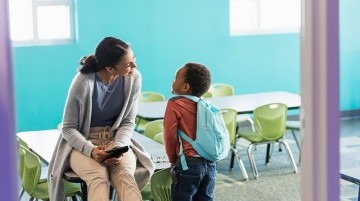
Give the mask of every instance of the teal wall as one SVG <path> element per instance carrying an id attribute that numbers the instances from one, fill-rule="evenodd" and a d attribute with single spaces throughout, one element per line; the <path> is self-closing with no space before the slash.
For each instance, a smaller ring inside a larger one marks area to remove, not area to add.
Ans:
<path id="1" fill-rule="evenodd" d="M 211 70 L 214 82 L 225 82 L 234 86 L 237 94 L 282 90 L 296 93 L 300 92 L 300 34 L 265 35 L 233 37 L 229 36 L 228 1 L 210 0 L 185 0 L 179 1 L 171 0 L 167 1 L 159 0 L 146 1 L 136 0 L 112 0 L 102 1 L 89 0 L 85 1 L 77 1 L 77 29 L 78 39 L 75 44 L 51 46 L 25 47 L 14 47 L 16 102 L 17 130 L 21 131 L 45 129 L 52 129 L 61 121 L 64 104 L 70 83 L 78 67 L 79 58 L 84 55 L 91 54 L 99 41 L 106 36 L 116 36 L 130 43 L 136 55 L 138 67 L 143 76 L 143 90 L 153 90 L 165 94 L 167 98 L 171 96 L 170 91 L 171 83 L 177 68 L 190 61 L 203 63 Z M 360 46 L 352 48 L 352 57 L 348 56 L 342 60 L 342 65 L 351 65 L 350 67 L 342 71 L 342 77 L 347 76 L 355 68 L 352 64 L 359 58 Z M 360 106 L 350 102 L 359 102 L 360 97 L 347 94 L 348 104 L 341 105 L 345 109 L 360 108 Z M 359 86 L 359 79 L 353 79 L 352 84 Z M 354 43 L 349 42 L 350 47 Z"/>
<path id="2" fill-rule="evenodd" d="M 356 0 L 341 0 L 340 3 L 340 67 L 340 101 L 341 109 L 343 110 L 360 109 L 360 65 L 360 25 L 358 22 L 360 18 L 360 14 L 358 11 L 360 7 L 360 1 Z"/>

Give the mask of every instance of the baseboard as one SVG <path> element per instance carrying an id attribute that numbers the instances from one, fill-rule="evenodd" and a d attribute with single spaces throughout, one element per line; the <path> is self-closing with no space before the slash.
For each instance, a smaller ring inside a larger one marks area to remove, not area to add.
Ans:
<path id="1" fill-rule="evenodd" d="M 341 111 L 341 118 L 359 118 L 360 116 L 360 109 L 356 109 L 358 110 L 353 110 Z"/>
<path id="2" fill-rule="evenodd" d="M 360 109 L 355 109 L 357 110 L 351 110 L 341 111 L 341 115 L 340 113 L 342 119 L 355 118 L 360 118 Z M 287 118 L 287 120 L 299 120 L 299 115 L 288 115 Z"/>

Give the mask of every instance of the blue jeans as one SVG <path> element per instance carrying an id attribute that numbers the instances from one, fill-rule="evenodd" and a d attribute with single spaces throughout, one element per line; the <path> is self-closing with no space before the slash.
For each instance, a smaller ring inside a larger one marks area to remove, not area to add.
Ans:
<path id="1" fill-rule="evenodd" d="M 201 157 L 186 157 L 187 164 L 189 169 L 187 170 L 182 170 L 181 162 L 177 162 L 175 166 L 171 169 L 172 183 L 172 201 L 214 201 L 214 193 L 216 174 L 216 163 L 207 160 Z"/>

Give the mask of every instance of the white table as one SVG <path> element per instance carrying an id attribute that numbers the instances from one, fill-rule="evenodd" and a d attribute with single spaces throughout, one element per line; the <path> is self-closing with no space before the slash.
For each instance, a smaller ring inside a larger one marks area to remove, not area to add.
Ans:
<path id="1" fill-rule="evenodd" d="M 42 161 L 46 164 L 49 164 L 50 161 L 60 134 L 60 133 L 56 128 L 51 130 L 46 130 L 32 131 L 20 132 L 16 135 L 25 142 L 26 142 L 32 151 L 37 154 Z M 164 145 L 161 144 L 141 134 L 134 132 L 133 137 L 144 147 L 147 152 L 151 154 L 152 157 L 155 164 L 155 169 L 161 169 L 166 168 L 170 166 L 165 151 Z"/>
<path id="2" fill-rule="evenodd" d="M 240 114 L 249 113 L 253 113 L 254 109 L 260 106 L 271 103 L 282 103 L 287 105 L 289 110 L 294 109 L 298 109 L 301 105 L 301 99 L 299 95 L 292 93 L 280 91 L 276 91 L 272 92 L 266 92 L 262 93 L 246 94 L 230 96 L 211 98 L 208 99 L 213 105 L 221 109 L 224 108 L 231 108 L 235 110 Z M 138 112 L 138 116 L 142 118 L 148 120 L 163 119 L 167 103 L 167 101 L 162 101 L 160 102 L 151 102 L 139 103 Z"/>

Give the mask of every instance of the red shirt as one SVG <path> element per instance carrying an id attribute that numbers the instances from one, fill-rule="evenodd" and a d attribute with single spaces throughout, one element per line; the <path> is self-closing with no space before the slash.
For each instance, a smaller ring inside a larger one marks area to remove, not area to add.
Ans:
<path id="1" fill-rule="evenodd" d="M 175 163 L 179 155 L 179 151 L 180 145 L 178 139 L 177 130 L 179 129 L 189 136 L 191 139 L 196 140 L 196 127 L 197 109 L 197 105 L 198 104 L 187 98 L 179 96 L 169 98 L 167 106 L 164 117 L 164 141 L 166 153 L 169 159 L 169 163 Z M 198 155 L 197 153 L 188 142 L 182 139 L 183 148 L 185 156 L 191 156 Z"/>

